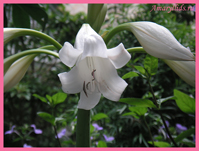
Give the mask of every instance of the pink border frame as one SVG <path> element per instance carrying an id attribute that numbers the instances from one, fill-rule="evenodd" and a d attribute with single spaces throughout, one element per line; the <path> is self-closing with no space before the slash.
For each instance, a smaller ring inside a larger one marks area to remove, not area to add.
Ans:
<path id="1" fill-rule="evenodd" d="M 1 122 L 0 131 L 0 150 L 5 151 L 9 151 L 14 150 L 19 151 L 24 150 L 28 150 L 32 151 L 37 150 L 37 151 L 42 150 L 47 150 L 51 151 L 58 150 L 72 150 L 76 151 L 81 150 L 85 151 L 90 150 L 96 150 L 100 151 L 102 148 L 52 148 L 54 147 L 48 148 L 4 148 L 3 138 L 4 138 L 3 124 L 4 120 L 3 100 L 3 48 L 3 4 L 6 3 L 154 3 L 152 4 L 159 3 L 195 3 L 196 5 L 196 27 L 198 27 L 199 25 L 198 20 L 199 22 L 198 11 L 199 11 L 198 4 L 197 0 L 166 0 L 168 1 L 162 0 L 131 0 L 133 1 L 127 0 L 98 0 L 100 1 L 92 0 L 55 0 L 57 1 L 51 0 L 40 0 L 28 1 L 28 2 L 24 0 L 1 0 L 0 5 L 0 34 L 0 43 L 1 41 L 0 48 L 0 77 L 1 81 L 0 90 L 0 124 Z M 198 65 L 199 65 L 198 60 L 199 58 L 196 54 L 196 126 L 197 128 L 199 125 L 198 115 L 199 113 L 198 97 L 198 91 L 199 81 L 197 77 L 199 76 Z M 148 151 L 161 150 L 165 151 L 169 148 L 136 148 L 132 147 L 134 148 L 103 148 L 104 151 L 105 150 L 122 150 L 128 151 L 132 150 L 141 151 Z M 198 137 L 199 135 L 199 131 L 196 127 L 196 138 L 195 137 L 196 143 L 196 147 L 192 148 L 170 148 L 168 149 L 172 151 L 177 151 L 175 150 L 183 151 L 187 150 L 194 151 L 198 151 L 199 149 L 199 141 Z M 198 36 L 199 36 L 198 28 L 196 28 L 196 41 L 198 41 L 199 40 Z M 199 48 L 199 46 L 196 42 L 196 52 Z"/>

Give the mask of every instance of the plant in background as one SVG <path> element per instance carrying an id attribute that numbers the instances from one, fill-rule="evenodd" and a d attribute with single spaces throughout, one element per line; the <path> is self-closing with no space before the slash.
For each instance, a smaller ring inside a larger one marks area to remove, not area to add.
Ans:
<path id="1" fill-rule="evenodd" d="M 163 104 L 168 102 L 168 100 L 175 100 L 178 109 L 187 114 L 195 114 L 195 99 L 183 93 L 178 90 L 174 89 L 174 96 L 167 96 L 163 98 L 154 92 L 154 88 L 152 84 L 155 80 L 157 76 L 159 63 L 158 58 L 163 59 L 164 62 L 186 82 L 192 86 L 195 86 L 195 57 L 188 47 L 187 49 L 179 43 L 167 28 L 153 22 L 146 21 L 140 22 L 128 22 L 122 23 L 105 32 L 101 36 L 98 34 L 104 22 L 107 11 L 107 4 L 88 4 L 87 23 L 83 24 L 76 36 L 74 47 L 68 42 L 65 42 L 63 46 L 56 40 L 50 36 L 36 30 L 20 28 L 4 28 L 4 44 L 18 37 L 27 35 L 40 38 L 52 45 L 45 45 L 36 49 L 26 50 L 10 56 L 4 60 L 4 90 L 8 91 L 21 80 L 34 58 L 42 54 L 54 56 L 59 59 L 67 66 L 72 69 L 66 72 L 58 74 L 64 93 L 59 92 L 51 96 L 46 94 L 46 98 L 34 93 L 34 96 L 50 107 L 50 113 L 46 112 L 40 112 L 36 113 L 54 128 L 55 136 L 60 146 L 67 144 L 71 144 L 77 147 L 90 147 L 90 140 L 97 142 L 97 147 L 107 147 L 108 142 L 117 142 L 117 137 L 110 134 L 104 133 L 100 136 L 93 132 L 100 132 L 104 131 L 105 127 L 99 127 L 96 123 L 90 124 L 92 120 L 95 122 L 99 120 L 109 118 L 106 113 L 91 112 L 103 102 L 106 98 L 121 103 L 127 104 L 121 108 L 111 111 L 115 113 L 119 112 L 122 117 L 128 116 L 141 122 L 146 132 L 150 134 L 150 138 L 146 141 L 141 132 L 139 135 L 139 142 L 149 146 L 167 147 L 178 146 L 182 143 L 188 146 L 192 146 L 195 144 L 188 142 L 187 144 L 187 139 L 194 134 L 195 128 L 191 127 L 179 134 L 175 134 L 166 122 L 163 112 Z M 22 13 L 27 19 L 26 25 L 29 29 L 29 17 L 27 13 L 42 26 L 44 31 L 47 21 L 47 17 L 41 8 L 36 5 L 13 5 L 13 12 L 21 11 L 26 13 Z M 106 48 L 112 37 L 122 31 L 132 32 L 140 43 L 142 47 L 132 47 L 125 50 L 125 45 L 121 44 L 113 48 Z M 133 83 L 128 85 L 125 80 L 130 81 L 134 78 L 135 79 L 141 78 L 145 83 L 147 91 L 150 94 L 137 98 L 132 96 L 128 97 L 121 93 L 133 87 Z M 151 129 L 154 126 L 146 121 L 152 118 L 152 116 L 157 125 L 162 122 L 167 135 L 168 140 L 162 140 L 154 141 Z M 68 111 L 57 107 L 57 105 L 64 102 L 67 97 L 67 102 L 74 101 L 76 105 L 71 110 L 73 115 L 72 117 L 66 116 Z M 31 10 L 40 10 L 45 18 L 43 23 Z M 70 135 L 66 134 L 67 129 L 63 128 L 66 124 L 75 125 Z M 147 53 L 146 57 L 142 61 L 133 57 L 140 53 Z M 60 142 L 60 138 L 65 135 L 72 137 L 65 142 Z M 124 76 L 120 78 L 116 69 L 124 72 Z M 32 125 L 33 131 L 39 134 L 41 131 L 36 129 L 35 125 Z M 77 115 L 77 119 L 75 118 L 68 123 L 67 118 L 72 118 Z M 129 68 L 127 72 L 120 68 L 125 66 Z M 127 107 L 131 112 L 122 114 Z M 80 93 L 79 103 L 77 103 L 78 98 L 76 93 Z M 21 26 L 20 23 L 15 21 L 16 27 Z M 132 140 L 136 143 L 137 136 L 133 138 L 132 133 Z M 6 133 L 16 132 L 13 126 L 12 130 Z M 57 127 L 63 127 L 58 134 Z M 64 112 L 62 114 L 55 113 L 56 111 Z M 135 65 L 134 62 L 139 62 L 139 65 Z M 158 118 L 153 117 L 156 113 Z M 14 78 L 10 75 L 17 75 Z M 27 144 L 23 143 L 26 148 Z M 30 10 L 27 8 L 35 8 Z M 55 68 L 59 65 L 55 64 Z M 121 132 L 120 128 L 117 132 Z M 160 92 L 162 87 L 159 87 Z M 176 137 L 173 137 L 173 132 Z M 22 42 L 25 47 L 23 39 Z M 75 139 L 73 135 L 76 135 Z"/>

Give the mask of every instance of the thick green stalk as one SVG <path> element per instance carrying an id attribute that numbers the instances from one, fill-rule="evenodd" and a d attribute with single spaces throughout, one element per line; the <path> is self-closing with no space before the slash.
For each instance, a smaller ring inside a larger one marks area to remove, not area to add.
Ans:
<path id="1" fill-rule="evenodd" d="M 4 45 L 8 42 L 14 38 L 21 36 L 25 36 L 28 35 L 36 37 L 43 39 L 47 41 L 56 47 L 58 50 L 62 48 L 62 45 L 54 39 L 46 34 L 39 31 L 33 30 L 34 29 L 18 28 L 3 28 L 5 29 L 4 32 Z"/>
<path id="2" fill-rule="evenodd" d="M 31 50 L 27 50 L 13 55 L 5 59 L 4 60 L 4 74 L 5 74 L 13 62 L 19 59 L 24 56 L 32 54 L 37 54 L 42 53 L 52 55 L 58 58 L 59 58 L 59 56 L 57 52 L 49 51 L 51 50 L 41 49 L 33 49 Z"/>
<path id="3" fill-rule="evenodd" d="M 130 31 L 131 31 L 131 28 L 130 23 L 126 23 L 119 25 L 111 30 L 107 33 L 106 34 L 103 38 L 105 43 L 107 44 L 105 45 L 107 45 L 111 38 L 116 34 L 120 32 L 125 30 Z"/>
<path id="4" fill-rule="evenodd" d="M 77 118 L 76 135 L 76 147 L 90 147 L 90 110 L 78 109 Z"/>
<path id="5" fill-rule="evenodd" d="M 126 50 L 130 53 L 146 53 L 146 51 L 142 48 L 144 47 L 132 47 L 134 48 L 129 48 Z"/>

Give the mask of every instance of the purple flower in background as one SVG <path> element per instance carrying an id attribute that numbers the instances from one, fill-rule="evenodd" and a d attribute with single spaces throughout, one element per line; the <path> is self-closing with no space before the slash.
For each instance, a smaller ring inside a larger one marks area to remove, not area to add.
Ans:
<path id="1" fill-rule="evenodd" d="M 33 123 L 31 126 L 34 130 L 35 134 L 42 134 L 42 130 L 40 129 L 36 129 L 36 127 Z"/>
<path id="2" fill-rule="evenodd" d="M 22 146 L 25 148 L 31 148 L 33 146 L 29 145 L 27 145 L 26 143 Z"/>
<path id="3" fill-rule="evenodd" d="M 103 133 L 104 139 L 105 137 L 106 142 L 110 142 L 114 140 L 114 137 L 110 136 L 112 137 L 108 137 L 104 134 Z"/>
<path id="4" fill-rule="evenodd" d="M 177 123 L 176 125 L 176 129 L 177 133 L 180 133 L 188 129 L 186 128 L 188 127 L 182 126 L 182 125 Z"/>
<path id="5" fill-rule="evenodd" d="M 170 122 L 166 121 L 165 122 L 167 126 L 168 127 L 169 127 L 169 123 Z M 164 124 L 163 126 L 162 124 L 161 128 L 165 128 Z"/>
<path id="6" fill-rule="evenodd" d="M 65 129 L 67 128 L 63 129 L 56 135 L 58 135 L 58 138 L 62 138 L 66 133 L 67 130 Z M 56 137 L 57 139 L 57 136 L 55 136 Z"/>
<path id="7" fill-rule="evenodd" d="M 95 130 L 100 131 L 98 130 L 103 130 L 103 127 L 101 127 L 96 123 L 91 124 L 94 126 Z"/>
<path id="8" fill-rule="evenodd" d="M 195 5 L 194 5 L 191 10 L 194 11 L 195 11 Z"/>
<path id="9" fill-rule="evenodd" d="M 18 131 L 17 131 L 13 129 L 17 126 L 14 125 L 10 128 L 12 129 L 7 131 L 6 130 L 5 135 L 15 133 L 19 135 Z"/>

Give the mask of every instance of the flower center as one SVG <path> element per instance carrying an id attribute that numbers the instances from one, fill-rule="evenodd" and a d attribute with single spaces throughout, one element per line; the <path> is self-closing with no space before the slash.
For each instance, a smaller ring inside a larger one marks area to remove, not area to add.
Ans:
<path id="1" fill-rule="evenodd" d="M 85 82 L 84 80 L 83 86 L 83 90 L 86 96 L 88 97 L 88 94 L 90 94 L 97 91 L 98 93 L 99 91 L 98 86 L 98 82 L 95 75 L 97 71 L 95 66 L 94 59 L 93 57 L 87 57 L 86 60 L 90 75 L 89 74 L 89 78 L 88 82 Z"/>

